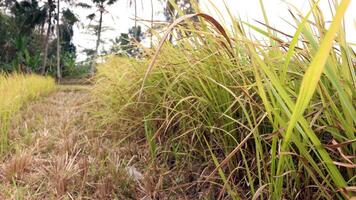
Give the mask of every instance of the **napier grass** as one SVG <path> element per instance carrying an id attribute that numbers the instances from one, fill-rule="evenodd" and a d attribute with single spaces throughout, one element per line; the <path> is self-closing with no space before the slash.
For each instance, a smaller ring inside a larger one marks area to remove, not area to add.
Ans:
<path id="1" fill-rule="evenodd" d="M 99 66 L 95 87 L 92 92 L 98 108 L 95 113 L 102 121 L 103 125 L 118 125 L 122 134 L 140 134 L 146 138 L 153 165 L 164 167 L 176 172 L 184 172 L 179 175 L 190 174 L 193 179 L 168 182 L 162 186 L 161 190 L 168 190 L 186 184 L 202 192 L 204 187 L 210 189 L 202 195 L 207 198 L 248 199 L 350 199 L 355 193 L 355 125 L 356 121 L 355 98 L 356 85 L 355 64 L 355 53 L 351 45 L 346 42 L 342 20 L 349 3 L 345 0 L 337 4 L 335 0 L 329 7 L 333 12 L 333 21 L 327 27 L 317 2 L 311 1 L 310 11 L 303 16 L 297 11 L 291 11 L 296 29 L 295 34 L 289 37 L 268 25 L 267 15 L 261 0 L 261 7 L 265 16 L 264 29 L 233 18 L 233 27 L 230 31 L 210 16 L 200 13 L 183 17 L 176 20 L 162 37 L 154 52 L 147 51 L 148 59 L 138 61 L 133 59 L 112 56 Z M 259 42 L 248 37 L 250 29 L 264 36 L 268 42 Z M 165 41 L 171 34 L 180 38 L 172 43 Z"/>

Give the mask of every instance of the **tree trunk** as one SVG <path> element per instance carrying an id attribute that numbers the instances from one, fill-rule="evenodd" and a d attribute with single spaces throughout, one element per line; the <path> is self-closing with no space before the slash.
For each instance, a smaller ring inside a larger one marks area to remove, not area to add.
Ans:
<path id="1" fill-rule="evenodd" d="M 60 31 L 59 23 L 60 17 L 60 0 L 58 0 L 57 7 L 57 78 L 59 82 L 61 79 L 61 70 L 60 63 L 61 65 L 60 60 Z"/>
<path id="2" fill-rule="evenodd" d="M 44 35 L 45 29 L 46 20 L 43 20 L 45 21 L 41 24 L 39 32 L 39 38 L 38 36 L 40 43 L 41 47 L 41 51 L 43 51 L 40 53 L 44 53 L 45 42 L 46 36 Z"/>
<path id="3" fill-rule="evenodd" d="M 94 55 L 91 66 L 91 71 L 90 69 L 91 76 L 94 76 L 95 72 L 95 68 L 96 60 L 98 56 L 99 52 L 98 53 L 100 44 L 101 36 L 101 31 L 102 27 L 103 15 L 104 10 L 103 5 L 100 5 L 100 12 L 99 25 L 97 35 L 96 47 L 95 50 Z"/>
<path id="4" fill-rule="evenodd" d="M 43 62 L 41 72 L 42 75 L 44 75 L 46 71 L 47 60 L 48 54 L 49 38 L 51 30 L 51 20 L 52 20 L 50 11 L 49 10 L 49 15 L 47 31 L 45 41 L 44 53 L 43 58 Z"/>
<path id="5" fill-rule="evenodd" d="M 135 3 L 134 7 L 135 5 L 135 22 L 134 20 L 135 24 L 135 29 L 137 26 L 137 0 L 134 0 L 134 5 Z"/>
<path id="6" fill-rule="evenodd" d="M 153 0 L 151 0 L 151 23 L 150 38 L 151 36 L 150 41 L 150 47 L 153 48 L 153 25 L 154 25 L 153 21 L 154 17 L 154 11 Z"/>

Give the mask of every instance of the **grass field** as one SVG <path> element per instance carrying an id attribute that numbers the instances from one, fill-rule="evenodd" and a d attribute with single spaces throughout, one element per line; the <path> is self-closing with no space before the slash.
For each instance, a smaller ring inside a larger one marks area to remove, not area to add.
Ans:
<path id="1" fill-rule="evenodd" d="M 0 129 L 1 153 L 6 153 L 7 146 L 8 142 L 8 132 L 12 116 L 26 103 L 31 100 L 38 98 L 43 95 L 47 94 L 55 89 L 55 84 L 54 79 L 47 77 L 43 77 L 35 75 L 28 75 L 14 74 L 8 76 L 0 75 Z"/>

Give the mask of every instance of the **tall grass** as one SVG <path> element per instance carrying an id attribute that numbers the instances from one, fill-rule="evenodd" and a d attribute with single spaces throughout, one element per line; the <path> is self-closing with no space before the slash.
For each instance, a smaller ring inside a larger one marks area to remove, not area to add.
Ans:
<path id="1" fill-rule="evenodd" d="M 27 102 L 32 99 L 34 99 L 53 91 L 55 87 L 55 83 L 53 79 L 49 77 L 44 77 L 33 75 L 11 74 L 13 75 L 0 75 L 0 143 L 1 153 L 5 153 L 7 148 L 8 140 L 8 132 L 12 116 Z"/>
<path id="2" fill-rule="evenodd" d="M 342 199 L 351 198 L 355 193 L 355 137 L 356 127 L 355 95 L 356 87 L 355 64 L 355 53 L 346 40 L 342 19 L 349 2 L 345 0 L 337 5 L 335 1 L 330 10 L 335 10 L 333 20 L 328 29 L 317 3 L 311 3 L 310 11 L 303 17 L 297 10 L 292 14 L 296 28 L 294 36 L 285 39 L 284 35 L 268 25 L 267 15 L 265 13 L 267 31 L 251 24 L 233 18 L 233 30 L 221 30 L 223 26 L 207 16 L 198 22 L 177 23 L 203 14 L 180 18 L 169 29 L 177 28 L 181 37 L 173 44 L 161 41 L 155 52 L 146 52 L 154 59 L 140 61 L 117 57 L 110 57 L 107 62 L 99 66 L 93 96 L 97 98 L 98 109 L 96 113 L 102 120 L 104 124 L 117 124 L 127 133 L 135 132 L 146 137 L 153 161 L 175 171 L 188 171 L 194 169 L 200 176 L 177 182 L 166 185 L 164 189 L 189 182 L 191 187 L 202 189 L 204 184 L 209 184 L 212 192 L 205 193 L 212 198 L 247 199 Z M 269 42 L 259 42 L 249 37 L 249 29 L 264 35 Z M 267 12 L 260 0 L 263 13 Z M 203 185 L 198 181 L 204 179 Z"/>

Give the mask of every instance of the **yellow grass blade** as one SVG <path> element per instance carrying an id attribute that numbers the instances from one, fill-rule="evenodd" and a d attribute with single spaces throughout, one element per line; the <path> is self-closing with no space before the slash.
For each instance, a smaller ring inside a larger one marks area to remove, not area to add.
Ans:
<path id="1" fill-rule="evenodd" d="M 315 91 L 319 81 L 322 74 L 331 49 L 337 32 L 339 31 L 344 14 L 351 0 L 345 0 L 340 3 L 338 8 L 332 24 L 331 24 L 330 28 L 322 42 L 317 53 L 308 68 L 303 78 L 300 91 L 298 96 L 297 101 L 292 113 L 289 124 L 286 131 L 285 138 L 282 145 L 282 151 L 284 152 L 288 149 L 288 145 L 293 133 L 294 128 L 299 120 L 304 117 L 302 116 L 310 101 Z M 340 187 L 344 187 L 345 183 L 341 177 L 334 177 L 334 180 L 340 180 L 335 183 Z M 320 144 L 319 139 L 314 135 L 308 135 L 314 144 Z M 284 164 L 284 158 L 281 154 L 281 157 L 278 169 L 279 173 Z M 331 171 L 331 176 L 340 176 L 340 173 L 334 173 Z"/>

